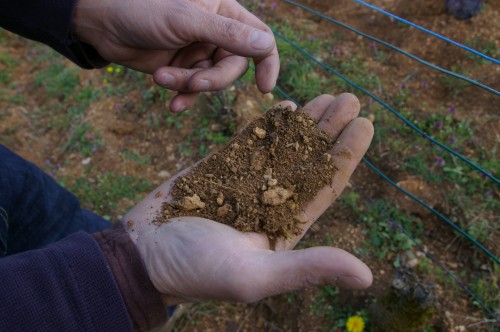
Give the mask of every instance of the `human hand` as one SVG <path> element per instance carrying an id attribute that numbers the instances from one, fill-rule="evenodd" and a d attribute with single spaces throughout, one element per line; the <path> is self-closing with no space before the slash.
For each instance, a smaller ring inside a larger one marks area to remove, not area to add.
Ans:
<path id="1" fill-rule="evenodd" d="M 174 112 L 179 112 L 193 105 L 200 92 L 221 90 L 243 74 L 248 68 L 247 57 L 252 57 L 256 67 L 256 84 L 263 93 L 269 92 L 274 88 L 279 70 L 279 59 L 274 37 L 270 29 L 260 20 L 241 6 L 236 0 L 199 0 L 195 1 L 175 0 L 153 0 L 149 1 L 129 0 L 78 0 L 73 17 L 73 33 L 78 39 L 91 45 L 107 60 L 140 71 L 151 74 L 157 84 L 179 92 L 171 101 L 170 108 Z"/>
<path id="2" fill-rule="evenodd" d="M 338 141 L 330 153 L 338 170 L 333 176 L 331 186 L 323 187 L 301 213 L 302 234 L 292 239 L 277 241 L 275 251 L 270 250 L 270 245 L 266 234 L 240 232 L 231 227 L 211 220 L 195 217 L 172 218 L 168 223 L 157 225 L 152 222 L 161 210 L 161 206 L 165 198 L 169 199 L 169 193 L 177 176 L 161 185 L 128 213 L 123 220 L 131 220 L 128 230 L 142 257 L 152 283 L 164 296 L 164 300 L 167 305 L 213 299 L 252 302 L 267 296 L 316 285 L 331 284 L 353 288 L 365 288 L 371 284 L 372 276 L 368 267 L 352 255 L 340 249 L 329 247 L 317 247 L 300 250 L 291 250 L 310 227 L 343 190 L 349 178 L 370 144 L 373 134 L 373 126 L 367 119 L 357 118 L 360 103 L 353 95 L 343 94 L 337 97 L 322 95 L 309 102 L 303 109 L 319 122 L 317 126 Z M 289 102 L 283 102 L 282 105 L 296 106 Z"/>

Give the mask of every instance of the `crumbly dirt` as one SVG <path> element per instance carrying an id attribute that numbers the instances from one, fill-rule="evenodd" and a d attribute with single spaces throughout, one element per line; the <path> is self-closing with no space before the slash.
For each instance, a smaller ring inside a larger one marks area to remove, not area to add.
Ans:
<path id="1" fill-rule="evenodd" d="M 331 184 L 331 179 L 337 170 L 329 153 L 334 143 L 332 137 L 317 128 L 316 123 L 310 116 L 301 110 L 293 111 L 289 108 L 278 107 L 270 110 L 263 116 L 253 121 L 223 149 L 204 160 L 186 174 L 177 179 L 171 191 L 173 202 L 164 202 L 160 222 L 166 222 L 171 218 L 181 216 L 198 216 L 214 220 L 231 226 L 241 231 L 266 233 L 272 243 L 278 238 L 289 238 L 303 233 L 298 216 L 300 212 L 315 196 L 319 189 Z"/>

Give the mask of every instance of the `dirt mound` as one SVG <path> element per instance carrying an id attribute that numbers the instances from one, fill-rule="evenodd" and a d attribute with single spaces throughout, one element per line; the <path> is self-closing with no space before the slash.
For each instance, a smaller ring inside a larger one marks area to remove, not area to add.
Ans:
<path id="1" fill-rule="evenodd" d="M 337 170 L 328 152 L 334 143 L 332 138 L 326 133 L 318 129 L 314 120 L 301 110 L 293 111 L 289 108 L 273 108 L 262 117 L 252 122 L 222 150 L 214 154 L 197 165 L 186 174 L 177 179 L 172 191 L 173 202 L 164 202 L 159 222 L 167 222 L 169 218 L 181 216 L 198 216 L 214 220 L 231 226 L 241 231 L 266 233 L 272 244 L 278 238 L 287 238 L 298 235 L 302 232 L 298 216 L 305 205 L 310 202 L 321 188 L 331 184 L 331 179 Z"/>

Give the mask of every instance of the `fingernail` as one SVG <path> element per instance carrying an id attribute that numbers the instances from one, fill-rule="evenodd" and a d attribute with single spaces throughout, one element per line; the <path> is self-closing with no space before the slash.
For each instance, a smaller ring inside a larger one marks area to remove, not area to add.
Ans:
<path id="1" fill-rule="evenodd" d="M 210 90 L 211 84 L 211 82 L 207 80 L 201 80 L 197 82 L 194 87 L 196 91 L 206 91 Z"/>
<path id="2" fill-rule="evenodd" d="M 255 31 L 251 33 L 250 42 L 250 46 L 253 48 L 260 50 L 265 50 L 270 48 L 274 43 L 274 37 L 268 33 L 267 33 L 260 31 Z"/>
<path id="3" fill-rule="evenodd" d="M 176 80 L 174 76 L 168 73 L 162 73 L 164 74 L 160 74 L 160 75 L 158 83 L 161 85 L 168 87 L 173 87 L 175 84 Z"/>

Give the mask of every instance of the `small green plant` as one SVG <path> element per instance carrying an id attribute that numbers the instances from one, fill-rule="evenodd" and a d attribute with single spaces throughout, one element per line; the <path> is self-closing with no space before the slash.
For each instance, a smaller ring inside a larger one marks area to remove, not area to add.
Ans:
<path id="1" fill-rule="evenodd" d="M 441 80 L 443 84 L 449 93 L 456 96 L 462 93 L 465 89 L 465 88 L 469 86 L 469 83 L 460 79 L 451 76 L 446 74 L 441 74 Z M 451 67 L 451 71 L 464 76 L 468 76 L 467 72 L 464 68 L 454 65 Z"/>
<path id="2" fill-rule="evenodd" d="M 104 143 L 101 139 L 99 133 L 95 133 L 91 126 L 91 124 L 86 122 L 82 122 L 84 123 L 75 124 L 71 129 L 68 140 L 64 146 L 62 147 L 62 151 L 69 152 L 79 152 L 82 156 L 89 157 L 96 151 L 104 146 Z"/>
<path id="3" fill-rule="evenodd" d="M 465 40 L 465 44 L 469 45 L 473 49 L 477 50 L 486 55 L 497 59 L 500 55 L 500 50 L 496 46 L 495 42 L 492 40 L 486 40 L 478 36 L 473 37 L 473 38 Z M 472 54 L 473 53 L 467 53 L 468 57 L 479 63 L 488 63 L 488 60 L 485 59 Z"/>
<path id="4" fill-rule="evenodd" d="M 61 97 L 67 99 L 74 91 L 79 82 L 79 78 L 75 74 L 77 68 L 68 68 L 62 63 L 55 63 L 35 75 L 35 85 L 39 87 L 43 86 L 48 97 L 51 98 L 57 98 Z"/>
<path id="5" fill-rule="evenodd" d="M 10 72 L 9 71 L 1 70 L 0 73 L 0 84 L 5 85 L 10 84 L 12 81 L 12 77 Z"/>
<path id="6" fill-rule="evenodd" d="M 117 175 L 109 172 L 97 174 L 94 178 L 86 176 L 80 177 L 67 186 L 80 200 L 82 206 L 99 214 L 113 217 L 114 218 L 125 211 L 116 211 L 120 202 L 124 199 L 132 200 L 136 202 L 140 200 L 143 194 L 152 189 L 152 185 L 146 180 L 133 177 Z M 70 179 L 61 179 L 63 183 Z"/>
<path id="7" fill-rule="evenodd" d="M 19 60 L 14 58 L 8 54 L 2 53 L 0 53 L 0 63 L 4 64 L 6 67 L 10 69 L 13 68 L 19 64 Z"/>
<path id="8" fill-rule="evenodd" d="M 346 304 L 338 300 L 339 291 L 331 286 L 327 285 L 322 287 L 318 290 L 313 304 L 309 307 L 309 311 L 314 315 L 326 318 L 328 322 L 328 329 L 324 329 L 323 331 L 331 331 L 333 332 L 346 329 L 350 332 L 362 332 L 368 321 L 366 312 L 364 309 L 356 310 L 350 306 L 346 306 Z M 360 328 L 360 319 L 363 323 L 363 328 Z M 358 322 L 353 322 L 353 317 L 358 317 L 354 319 Z M 347 325 L 350 318 L 351 320 L 348 326 Z"/>
<path id="9" fill-rule="evenodd" d="M 366 243 L 367 249 L 375 247 L 377 249 L 374 254 L 378 259 L 383 259 L 389 256 L 389 253 L 396 254 L 402 251 L 412 249 L 415 244 L 410 238 L 399 229 L 400 225 L 406 230 L 411 232 L 415 237 L 422 233 L 422 227 L 421 223 L 398 209 L 395 205 L 385 201 L 374 201 L 369 204 L 361 203 L 359 195 L 355 192 L 351 192 L 346 195 L 341 196 L 339 200 L 341 205 L 350 207 L 355 213 L 360 222 L 365 226 L 365 233 L 369 241 Z"/>
<path id="10" fill-rule="evenodd" d="M 138 154 L 133 151 L 126 150 L 121 152 L 122 157 L 133 161 L 139 165 L 147 165 L 151 164 L 152 158 L 151 160 L 151 156 L 143 156 Z"/>

